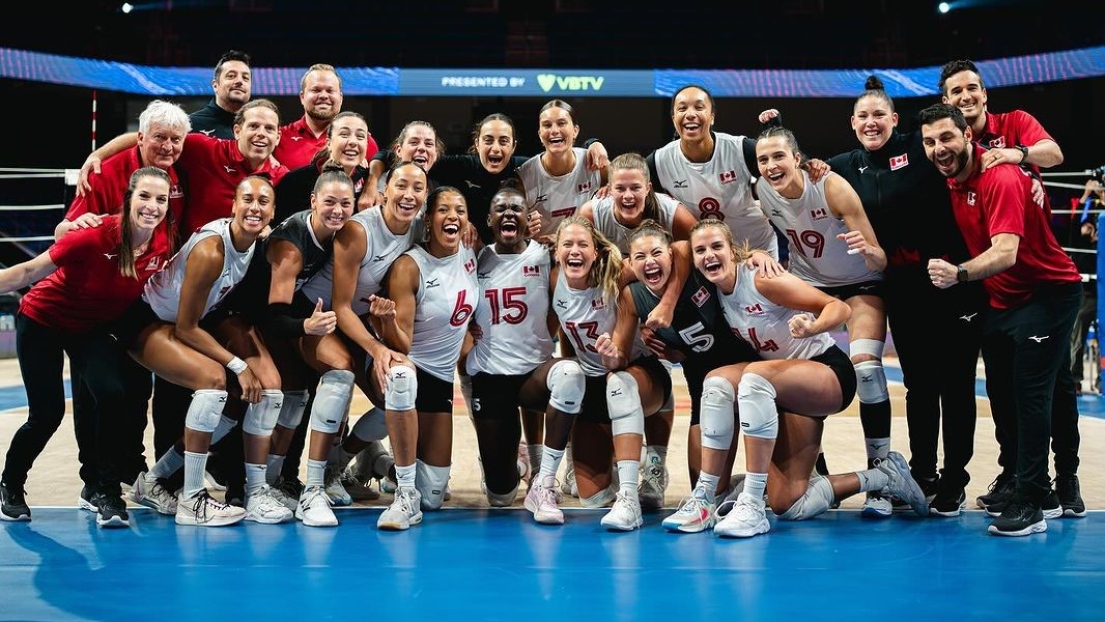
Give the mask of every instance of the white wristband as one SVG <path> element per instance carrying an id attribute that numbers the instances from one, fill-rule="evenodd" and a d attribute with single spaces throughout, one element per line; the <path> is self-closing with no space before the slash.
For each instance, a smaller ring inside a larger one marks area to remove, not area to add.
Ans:
<path id="1" fill-rule="evenodd" d="M 226 364 L 226 368 L 228 369 L 237 375 L 245 371 L 248 367 L 245 361 L 235 356 L 231 361 Z"/>

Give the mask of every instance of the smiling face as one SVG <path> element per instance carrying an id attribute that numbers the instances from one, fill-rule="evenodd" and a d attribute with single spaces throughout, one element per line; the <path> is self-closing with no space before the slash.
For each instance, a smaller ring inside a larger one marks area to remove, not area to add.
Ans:
<path id="1" fill-rule="evenodd" d="M 971 155 L 970 129 L 963 131 L 958 128 L 951 118 L 943 118 L 931 123 L 922 125 L 922 140 L 928 159 L 934 163 L 941 174 L 948 178 L 960 178 L 966 176 Z"/>
<path id="2" fill-rule="evenodd" d="M 234 218 L 234 223 L 246 234 L 254 237 L 258 236 L 271 221 L 274 213 L 275 203 L 275 194 L 272 186 L 268 181 L 252 175 L 243 180 L 237 187 L 232 213 Z"/>
<path id="3" fill-rule="evenodd" d="M 279 119 L 277 112 L 267 107 L 258 105 L 250 108 L 243 113 L 241 123 L 234 126 L 235 135 L 240 152 L 256 167 L 261 165 L 264 161 L 269 158 L 280 140 Z"/>
<path id="4" fill-rule="evenodd" d="M 328 181 L 320 185 L 311 196 L 311 207 L 313 212 L 312 225 L 318 225 L 330 235 L 336 233 L 352 215 L 355 207 L 354 193 L 352 185 L 346 181 Z M 317 232 L 319 227 L 315 227 Z"/>
<path id="5" fill-rule="evenodd" d="M 690 87 L 682 90 L 674 97 L 672 111 L 672 119 L 675 130 L 683 141 L 693 142 L 703 140 L 708 136 L 715 119 L 712 101 L 705 91 L 696 87 Z"/>
<path id="6" fill-rule="evenodd" d="M 129 213 L 131 225 L 135 232 L 151 232 L 159 226 L 164 220 L 168 211 L 170 186 L 167 180 L 157 176 L 145 175 L 136 180 L 135 186 L 129 202 Z"/>
<path id="7" fill-rule="evenodd" d="M 634 239 L 629 248 L 630 265 L 638 281 L 643 282 L 653 293 L 661 293 L 667 283 L 671 273 L 672 263 L 672 256 L 670 248 L 663 236 L 657 235 L 640 235 Z"/>
<path id="8" fill-rule="evenodd" d="M 724 230 L 719 226 L 713 225 L 697 228 L 691 233 L 690 242 L 694 265 L 706 279 L 715 284 L 721 285 L 735 276 L 734 265 L 734 251 L 731 240 Z"/>
<path id="9" fill-rule="evenodd" d="M 884 97 L 868 95 L 857 100 L 851 119 L 851 126 L 858 140 L 867 151 L 877 151 L 890 139 L 893 130 L 897 125 L 899 118 L 897 113 L 893 112 L 888 100 Z"/>
<path id="10" fill-rule="evenodd" d="M 986 109 L 987 99 L 988 99 L 986 90 L 982 85 L 982 81 L 979 75 L 973 71 L 964 70 L 947 77 L 944 84 L 943 102 L 955 106 L 961 110 L 968 124 L 973 126 Z"/>
<path id="11" fill-rule="evenodd" d="M 576 223 L 569 223 L 560 227 L 557 237 L 556 248 L 556 258 L 567 279 L 578 282 L 587 280 L 592 266 L 597 259 L 598 253 L 593 236 L 584 226 Z"/>
<path id="12" fill-rule="evenodd" d="M 801 193 L 801 182 L 798 178 L 799 157 L 795 154 L 787 139 L 782 136 L 772 136 L 759 139 L 756 144 L 756 152 L 758 169 L 762 179 L 767 181 L 779 194 L 793 190 L 796 185 Z M 787 192 L 785 196 L 793 193 Z"/>
<path id="13" fill-rule="evenodd" d="M 182 128 L 174 128 L 168 125 L 154 122 L 150 126 L 149 133 L 138 132 L 138 145 L 143 164 L 167 170 L 178 160 L 182 152 L 186 133 Z"/>
<path id="14" fill-rule="evenodd" d="M 626 226 L 635 227 L 642 221 L 647 197 L 652 188 L 651 183 L 647 181 L 644 172 L 633 168 L 611 170 L 609 186 L 615 215 L 618 222 Z"/>
<path id="15" fill-rule="evenodd" d="M 502 190 L 492 198 L 488 220 L 488 224 L 492 231 L 496 244 L 500 246 L 502 250 L 523 248 L 526 238 L 524 225 L 526 218 L 527 207 L 524 196 L 514 190 Z"/>
<path id="16" fill-rule="evenodd" d="M 412 164 L 407 164 L 398 167 L 390 173 L 385 193 L 385 217 L 393 218 L 398 222 L 408 225 L 417 217 L 419 212 L 426 201 L 428 193 L 428 182 L 425 172 L 416 165 Z"/>
<path id="17" fill-rule="evenodd" d="M 410 124 L 404 131 L 396 147 L 397 155 L 401 161 L 410 161 L 418 164 L 428 171 L 432 168 L 439 155 L 436 133 L 433 128 L 425 124 Z"/>
<path id="18" fill-rule="evenodd" d="M 343 99 L 340 79 L 335 72 L 326 70 L 316 69 L 311 71 L 304 77 L 300 99 L 306 115 L 314 120 L 326 123 L 332 120 L 341 110 Z"/>
<path id="19" fill-rule="evenodd" d="M 554 106 L 546 109 L 540 113 L 538 136 L 546 151 L 554 154 L 562 153 L 571 149 L 579 132 L 579 126 L 574 124 L 570 112 L 562 108 Z"/>
<path id="20" fill-rule="evenodd" d="M 468 227 L 468 213 L 464 197 L 458 191 L 447 190 L 434 195 L 433 204 L 428 207 L 426 215 L 426 229 L 429 233 L 429 251 L 436 256 L 444 256 L 455 254 L 460 248 L 462 241 L 462 234 Z"/>
<path id="21" fill-rule="evenodd" d="M 491 120 L 481 126 L 476 142 L 476 149 L 482 165 L 489 173 L 496 174 L 504 171 L 514 153 L 516 143 L 512 126 L 501 120 Z"/>
<path id="22" fill-rule="evenodd" d="M 228 60 L 221 65 L 219 75 L 212 82 L 217 105 L 223 109 L 235 112 L 251 98 L 251 71 L 249 66 L 244 62 L 237 60 Z"/>
<path id="23" fill-rule="evenodd" d="M 363 162 L 367 150 L 369 131 L 366 122 L 362 119 L 355 116 L 344 116 L 331 123 L 328 145 L 331 159 L 340 164 L 347 171 L 351 171 Z"/>

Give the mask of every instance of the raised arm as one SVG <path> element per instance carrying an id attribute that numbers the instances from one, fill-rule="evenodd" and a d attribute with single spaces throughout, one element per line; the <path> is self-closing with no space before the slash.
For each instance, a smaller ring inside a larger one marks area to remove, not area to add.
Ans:
<path id="1" fill-rule="evenodd" d="M 31 259 L 13 266 L 0 270 L 0 293 L 7 293 L 18 290 L 42 279 L 57 270 L 58 266 L 54 264 L 48 250 L 39 255 Z"/>

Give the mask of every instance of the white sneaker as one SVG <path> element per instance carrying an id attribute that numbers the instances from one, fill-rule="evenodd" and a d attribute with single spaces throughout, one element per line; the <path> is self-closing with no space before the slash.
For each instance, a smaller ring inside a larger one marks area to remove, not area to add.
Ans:
<path id="1" fill-rule="evenodd" d="M 662 508 L 664 504 L 665 493 L 669 478 L 666 466 L 660 463 L 657 457 L 646 464 L 642 474 L 642 478 L 638 486 L 638 499 L 642 508 L 648 510 L 657 510 Z"/>
<path id="2" fill-rule="evenodd" d="M 366 501 L 375 500 L 380 497 L 380 493 L 376 490 L 372 488 L 372 477 L 364 478 L 357 474 L 355 470 L 347 468 L 341 477 L 340 481 L 342 486 L 348 493 L 353 501 Z"/>
<path id="3" fill-rule="evenodd" d="M 666 530 L 687 533 L 698 533 L 714 527 L 716 521 L 715 512 L 716 504 L 706 500 L 696 489 L 690 497 L 684 499 L 676 512 L 665 519 L 662 524 Z"/>
<path id="4" fill-rule="evenodd" d="M 331 508 L 329 496 L 321 486 L 311 486 L 305 488 L 298 502 L 295 517 L 301 521 L 307 526 L 316 527 L 330 527 L 338 525 L 338 521 Z"/>
<path id="5" fill-rule="evenodd" d="M 889 481 L 884 493 L 898 496 L 902 500 L 909 504 L 915 513 L 923 517 L 928 515 L 928 504 L 925 494 L 916 481 L 912 478 L 907 461 L 901 453 L 891 451 L 885 459 L 879 462 L 877 468 L 887 474 Z"/>
<path id="6" fill-rule="evenodd" d="M 397 490 L 392 504 L 380 515 L 377 525 L 378 529 L 399 531 L 408 529 L 412 526 L 421 523 L 423 515 L 420 508 L 421 496 L 416 488 L 402 488 Z"/>
<path id="7" fill-rule="evenodd" d="M 890 499 L 881 495 L 879 491 L 869 491 L 866 496 L 865 502 L 861 512 L 862 516 L 868 518 L 889 518 L 893 513 L 893 505 Z"/>
<path id="8" fill-rule="evenodd" d="M 714 526 L 714 533 L 719 536 L 726 537 L 745 538 L 768 532 L 771 528 L 766 516 L 766 508 L 762 498 L 758 499 L 746 493 L 742 492 L 730 511 Z M 719 505 L 718 512 L 722 509 Z"/>
<path id="9" fill-rule="evenodd" d="M 560 525 L 564 523 L 564 515 L 558 504 L 560 497 L 560 493 L 556 488 L 555 483 L 551 486 L 547 486 L 535 481 L 529 489 L 524 502 L 525 508 L 533 513 L 536 522 L 542 524 L 551 524 Z"/>
<path id="10" fill-rule="evenodd" d="M 242 521 L 245 517 L 247 512 L 244 508 L 220 503 L 212 498 L 205 488 L 196 497 L 189 499 L 179 498 L 175 515 L 175 522 L 179 525 L 185 525 L 211 527 L 228 526 Z"/>
<path id="11" fill-rule="evenodd" d="M 273 490 L 270 486 L 266 485 L 252 495 L 247 493 L 245 505 L 247 514 L 245 520 L 266 524 L 276 524 L 289 521 L 294 518 L 293 513 L 273 494 Z"/>
<path id="12" fill-rule="evenodd" d="M 610 511 L 601 519 L 601 524 L 609 530 L 626 531 L 631 531 L 641 527 L 643 523 L 640 504 L 636 496 L 619 491 L 616 496 L 614 504 Z"/>
<path id="13" fill-rule="evenodd" d="M 159 513 L 165 515 L 175 515 L 177 511 L 177 495 L 168 490 L 155 479 L 148 479 L 147 473 L 140 473 L 136 480 L 131 492 L 131 498 L 138 504 L 154 509 Z"/>
<path id="14" fill-rule="evenodd" d="M 565 479 L 560 488 L 562 494 L 566 496 L 569 495 L 578 499 L 579 493 L 574 470 L 574 466 L 569 465 L 565 473 Z"/>
<path id="15" fill-rule="evenodd" d="M 353 501 L 352 497 L 342 484 L 340 475 L 335 468 L 327 467 L 324 480 L 325 482 L 325 491 L 329 499 L 331 505 L 339 507 L 345 507 L 351 505 Z"/>

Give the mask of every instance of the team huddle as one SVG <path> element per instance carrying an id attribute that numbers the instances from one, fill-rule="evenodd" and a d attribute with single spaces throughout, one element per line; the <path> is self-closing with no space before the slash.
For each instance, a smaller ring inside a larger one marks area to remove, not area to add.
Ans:
<path id="1" fill-rule="evenodd" d="M 389 149 L 377 151 L 362 115 L 341 110 L 340 77 L 327 65 L 313 65 L 302 81 L 303 119 L 283 126 L 272 101 L 248 98 L 248 56 L 221 59 L 205 123 L 239 97 L 227 138 L 165 101 L 152 101 L 139 118 L 139 132 L 118 137 L 89 157 L 80 191 L 48 252 L 0 273 L 0 291 L 30 287 L 17 316 L 19 356 L 29 401 L 29 419 L 12 440 L 0 484 L 4 520 L 30 520 L 24 489 L 28 471 L 64 416 L 62 354 L 69 356 L 83 483 L 80 502 L 104 528 L 130 524 L 123 493 L 183 525 L 222 526 L 243 521 L 336 526 L 334 507 L 393 494 L 376 525 L 383 530 L 407 530 L 447 502 L 452 461 L 454 383 L 460 383 L 477 436 L 483 490 L 492 508 L 522 503 L 539 524 L 563 524 L 562 495 L 573 494 L 585 508 L 608 508 L 601 525 L 617 532 L 641 528 L 643 511 L 661 509 L 669 477 L 665 461 L 674 420 L 671 369 L 680 364 L 692 402 L 688 452 L 692 492 L 663 523 L 664 529 L 745 538 L 769 532 L 768 506 L 781 521 L 814 518 L 854 494 L 865 493 L 863 515 L 883 519 L 899 507 L 924 516 L 957 516 L 964 505 L 970 449 L 946 438 L 945 470 L 936 472 L 940 404 L 909 413 L 912 460 L 889 450 L 891 405 L 882 359 L 888 319 L 902 353 L 907 389 L 969 411 L 943 414 L 974 421 L 974 398 L 961 399 L 962 383 L 927 387 L 922 332 L 928 329 L 899 307 L 933 301 L 950 313 L 994 309 L 999 317 L 1032 298 L 1035 278 L 1063 296 L 1072 278 L 1040 216 L 1028 177 L 973 151 L 965 110 L 943 103 L 924 111 L 921 132 L 899 135 L 892 103 L 876 80 L 856 102 L 853 126 L 868 158 L 893 140 L 916 158 L 887 154 L 870 174 L 886 174 L 872 199 L 865 172 L 843 159 L 810 160 L 775 111 L 764 111 L 756 139 L 714 131 L 714 102 L 706 89 L 687 85 L 672 97 L 672 122 L 679 137 L 646 156 L 628 152 L 611 159 L 597 138 L 575 147 L 580 131 L 570 104 L 553 99 L 540 110 L 538 133 L 545 151 L 531 158 L 517 157 L 514 122 L 496 113 L 477 123 L 470 153 L 447 156 L 430 123 L 408 122 Z M 978 502 L 996 517 L 991 533 L 1020 536 L 1046 529 L 1044 517 L 1085 515 L 1074 477 L 1074 497 L 1052 490 L 1046 466 L 1035 459 L 1034 418 L 1015 413 L 1008 481 Z M 825 418 L 847 408 L 858 398 L 869 462 L 863 471 L 830 475 L 820 452 Z M 993 166 L 1004 179 L 969 192 L 1019 212 L 998 232 L 959 231 L 954 193 Z M 990 232 L 1023 239 L 1015 268 L 989 256 Z M 226 493 L 220 502 L 208 491 L 209 460 L 225 465 Z M 152 395 L 156 462 L 148 469 L 142 441 Z M 357 390 L 375 406 L 351 422 L 348 411 Z M 915 228 L 911 201 L 939 195 Z M 740 432 L 745 436 L 743 477 L 732 477 Z M 983 334 L 969 326 L 975 362 Z M 847 351 L 829 334 L 845 327 Z M 1061 331 L 1066 306 L 1048 317 Z M 305 482 L 298 480 L 303 449 L 307 454 Z M 1061 370 L 1052 368 L 1050 384 L 1062 386 Z M 915 196 L 886 204 L 897 191 Z"/>

